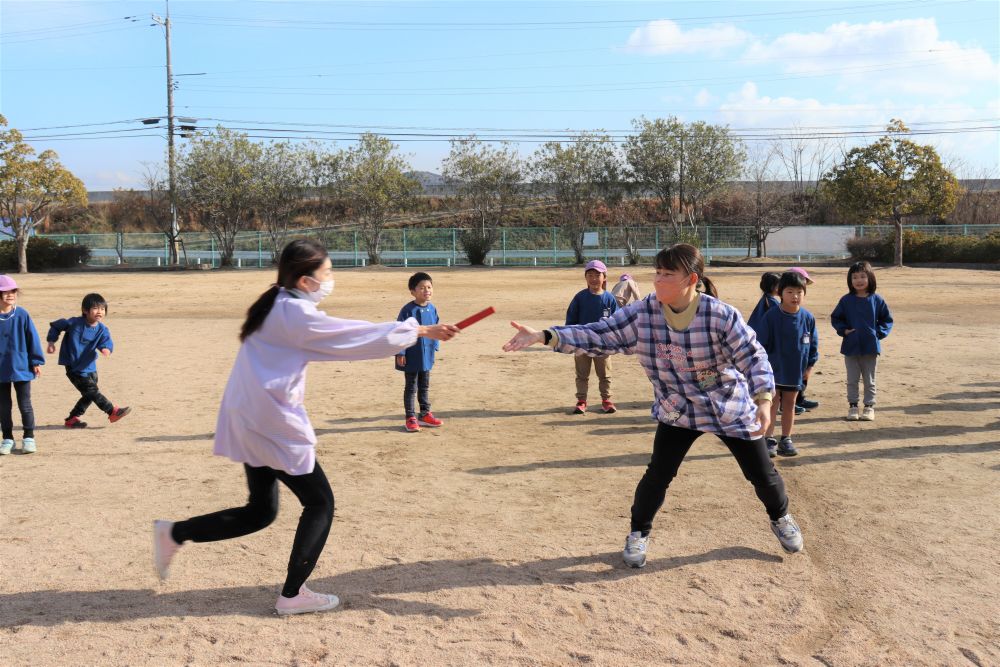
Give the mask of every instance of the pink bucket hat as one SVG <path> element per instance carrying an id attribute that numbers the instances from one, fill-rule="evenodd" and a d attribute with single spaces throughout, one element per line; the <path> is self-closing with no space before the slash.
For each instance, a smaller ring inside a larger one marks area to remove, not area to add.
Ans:
<path id="1" fill-rule="evenodd" d="M 603 274 L 607 274 L 607 267 L 602 261 L 598 260 L 592 260 L 586 264 L 585 268 L 585 272 L 591 270 L 596 270 Z"/>
<path id="2" fill-rule="evenodd" d="M 17 283 L 9 276 L 4 274 L 0 274 L 0 292 L 6 292 L 16 290 L 18 289 Z"/>
<path id="3" fill-rule="evenodd" d="M 807 285 L 813 284 L 814 282 L 810 277 L 806 270 L 800 267 L 791 267 L 787 271 L 797 273 L 805 279 Z"/>

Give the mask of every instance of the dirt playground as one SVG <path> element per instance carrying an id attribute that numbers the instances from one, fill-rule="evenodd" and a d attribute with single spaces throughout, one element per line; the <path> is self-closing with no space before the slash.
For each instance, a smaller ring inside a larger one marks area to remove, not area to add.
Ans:
<path id="1" fill-rule="evenodd" d="M 52 354 L 33 387 L 38 453 L 0 457 L 0 663 L 7 665 L 648 665 L 1000 665 L 1000 271 L 878 269 L 878 287 L 896 318 L 879 364 L 877 420 L 846 423 L 845 369 L 829 316 L 846 287 L 846 268 L 817 268 L 804 305 L 817 317 L 821 355 L 809 390 L 821 406 L 797 419 L 798 458 L 776 460 L 806 542 L 802 554 L 786 555 L 768 528 L 766 514 L 721 441 L 706 434 L 692 448 L 655 523 L 647 567 L 631 571 L 620 561 L 632 495 L 652 449 L 651 388 L 634 357 L 613 358 L 613 390 L 619 413 L 573 416 L 573 359 L 544 349 L 504 354 L 511 318 L 538 328 L 562 322 L 572 294 L 585 287 L 582 269 L 430 269 L 442 319 L 454 322 L 492 304 L 498 312 L 442 346 L 432 375 L 431 398 L 444 427 L 411 434 L 403 430 L 402 377 L 388 360 L 310 365 L 306 404 L 319 437 L 318 454 L 337 496 L 334 527 L 309 586 L 342 597 L 342 607 L 329 613 L 279 619 L 273 610 L 292 540 L 299 504 L 285 488 L 278 520 L 264 531 L 230 542 L 184 545 L 174 562 L 171 579 L 160 585 L 151 562 L 152 519 L 179 519 L 243 503 L 247 493 L 241 466 L 211 455 L 216 412 L 238 344 L 237 333 L 247 306 L 274 280 L 272 271 L 20 275 L 21 301 L 44 337 L 49 320 L 78 315 L 82 295 L 93 290 L 107 297 L 115 354 L 98 362 L 101 389 L 115 403 L 135 412 L 114 425 L 92 407 L 84 431 L 61 426 L 77 396 Z M 321 306 L 336 317 L 392 321 L 407 300 L 408 269 L 336 270 L 336 291 Z M 710 270 L 724 299 L 748 314 L 758 297 L 759 268 Z M 650 267 L 633 272 L 645 293 L 651 290 Z"/>

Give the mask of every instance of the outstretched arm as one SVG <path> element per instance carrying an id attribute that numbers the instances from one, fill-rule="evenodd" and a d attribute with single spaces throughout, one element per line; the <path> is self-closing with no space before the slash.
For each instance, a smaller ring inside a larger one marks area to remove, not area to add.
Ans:
<path id="1" fill-rule="evenodd" d="M 503 350 L 509 352 L 521 350 L 537 343 L 544 343 L 545 339 L 544 332 L 535 330 L 531 328 L 513 321 L 509 322 L 517 331 L 513 338 L 503 346 Z"/>

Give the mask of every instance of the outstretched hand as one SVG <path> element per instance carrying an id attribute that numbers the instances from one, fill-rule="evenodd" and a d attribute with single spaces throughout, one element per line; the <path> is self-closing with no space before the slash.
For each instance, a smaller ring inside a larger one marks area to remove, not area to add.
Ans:
<path id="1" fill-rule="evenodd" d="M 534 344 L 544 342 L 544 333 L 518 323 L 511 320 L 510 325 L 519 331 L 505 344 L 502 349 L 508 352 L 521 350 Z"/>
<path id="2" fill-rule="evenodd" d="M 757 415 L 760 426 L 760 430 L 751 433 L 751 437 L 756 438 L 765 435 L 770 425 L 771 417 L 771 401 L 761 401 L 757 403 Z"/>
<path id="3" fill-rule="evenodd" d="M 419 336 L 442 341 L 446 341 L 450 340 L 461 331 L 457 326 L 448 324 L 437 324 L 431 325 L 421 326 L 418 333 Z"/>

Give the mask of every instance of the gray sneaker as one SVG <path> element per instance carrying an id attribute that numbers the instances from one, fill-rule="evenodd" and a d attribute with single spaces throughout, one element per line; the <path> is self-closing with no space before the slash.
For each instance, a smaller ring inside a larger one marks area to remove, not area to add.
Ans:
<path id="1" fill-rule="evenodd" d="M 798 452 L 793 443 L 792 439 L 786 436 L 782 437 L 777 447 L 777 454 L 787 457 L 797 456 Z"/>
<path id="2" fill-rule="evenodd" d="M 636 531 L 631 533 L 627 536 L 623 556 L 624 562 L 629 566 L 635 568 L 643 568 L 646 562 L 646 553 L 649 536 L 643 537 L 640 531 Z"/>
<path id="3" fill-rule="evenodd" d="M 785 551 L 789 553 L 794 553 L 802 550 L 803 546 L 803 541 L 800 529 L 791 514 L 787 514 L 776 521 L 770 521 L 772 531 L 778 539 Z"/>
<path id="4" fill-rule="evenodd" d="M 771 458 L 775 458 L 777 454 L 778 442 L 775 438 L 771 437 L 766 437 L 766 445 L 769 457 Z"/>

